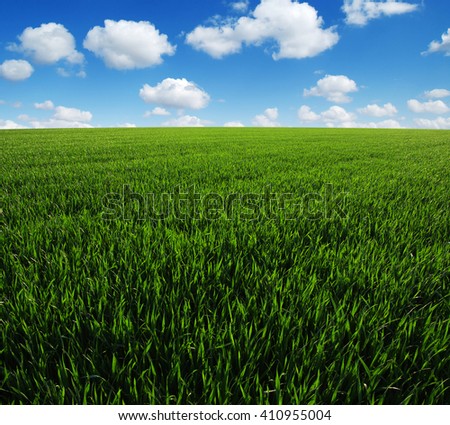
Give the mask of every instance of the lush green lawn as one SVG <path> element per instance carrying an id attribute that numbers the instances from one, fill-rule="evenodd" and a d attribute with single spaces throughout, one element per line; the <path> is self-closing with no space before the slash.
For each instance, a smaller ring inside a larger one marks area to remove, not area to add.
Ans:
<path id="1" fill-rule="evenodd" d="M 9 403 L 188 404 L 273 403 L 296 404 L 366 403 L 450 403 L 450 213 L 450 131 L 282 129 L 101 129 L 97 130 L 0 131 L 1 181 L 0 403 Z"/>

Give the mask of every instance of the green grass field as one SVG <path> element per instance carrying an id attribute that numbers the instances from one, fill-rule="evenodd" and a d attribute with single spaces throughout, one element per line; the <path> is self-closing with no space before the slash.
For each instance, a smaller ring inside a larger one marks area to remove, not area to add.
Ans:
<path id="1" fill-rule="evenodd" d="M 450 131 L 295 129 L 208 129 L 125 129 L 0 131 L 1 181 L 0 403 L 5 404 L 248 404 L 446 404 L 450 402 L 450 160 Z"/>

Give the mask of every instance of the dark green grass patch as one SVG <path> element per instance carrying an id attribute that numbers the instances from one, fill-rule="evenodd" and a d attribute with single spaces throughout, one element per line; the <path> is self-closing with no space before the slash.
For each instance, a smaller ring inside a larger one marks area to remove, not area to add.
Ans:
<path id="1" fill-rule="evenodd" d="M 104 129 L 98 130 L 0 131 L 1 206 L 0 281 L 0 403 L 179 404 L 334 404 L 338 403 L 399 404 L 450 403 L 450 293 L 450 173 L 449 169 L 450 133 L 445 131 L 405 131 L 273 129 Z"/>

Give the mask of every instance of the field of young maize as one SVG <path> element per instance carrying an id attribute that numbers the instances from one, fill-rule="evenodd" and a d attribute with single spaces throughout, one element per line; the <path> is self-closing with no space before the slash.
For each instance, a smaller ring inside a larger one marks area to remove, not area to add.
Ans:
<path id="1" fill-rule="evenodd" d="M 1 208 L 0 265 L 0 404 L 360 404 L 445 404 L 450 402 L 450 131 L 297 129 L 208 129 L 121 129 L 0 131 Z"/>

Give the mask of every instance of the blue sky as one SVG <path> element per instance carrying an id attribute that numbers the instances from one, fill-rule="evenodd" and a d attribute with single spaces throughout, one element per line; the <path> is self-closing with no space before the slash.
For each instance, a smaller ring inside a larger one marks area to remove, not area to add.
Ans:
<path id="1" fill-rule="evenodd" d="M 0 129 L 8 128 L 155 126 L 251 126 L 417 128 L 450 129 L 450 2 L 446 0 L 371 1 L 367 0 L 311 0 L 303 3 L 293 0 L 198 0 L 194 2 L 178 0 L 134 0 L 118 1 L 88 0 L 56 1 L 17 0 L 3 2 L 0 23 Z"/>

